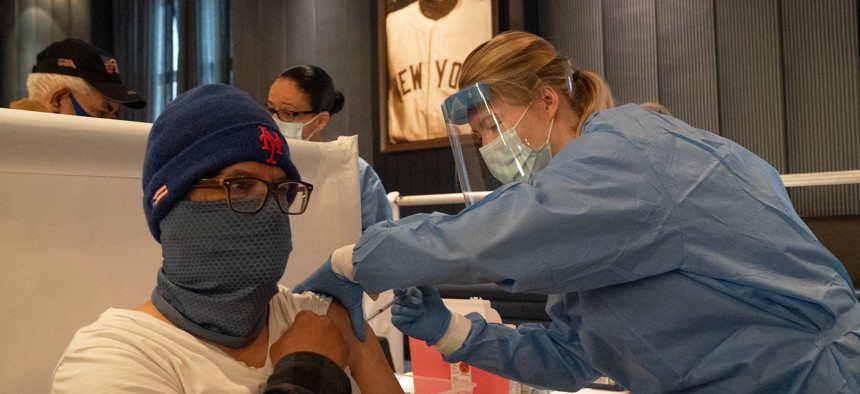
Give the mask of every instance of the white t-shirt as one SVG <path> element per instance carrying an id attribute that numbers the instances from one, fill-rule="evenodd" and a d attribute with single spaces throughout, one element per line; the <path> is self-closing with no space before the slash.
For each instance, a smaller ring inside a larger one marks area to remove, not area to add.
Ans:
<path id="1" fill-rule="evenodd" d="M 273 365 L 267 356 L 266 365 L 260 368 L 250 367 L 211 345 L 176 327 L 143 312 L 111 308 L 104 312 L 97 321 L 78 330 L 54 371 L 52 393 L 108 393 L 112 392 L 159 393 L 258 393 L 264 389 L 266 381 L 273 371 Z M 331 302 L 330 298 L 311 293 L 293 294 L 283 286 L 270 302 L 269 323 L 269 347 L 292 325 L 295 315 L 302 309 L 325 315 Z"/>

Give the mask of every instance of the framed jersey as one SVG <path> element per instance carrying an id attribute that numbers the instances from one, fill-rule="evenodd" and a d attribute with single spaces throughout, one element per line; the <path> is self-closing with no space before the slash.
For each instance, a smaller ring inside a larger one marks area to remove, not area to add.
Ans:
<path id="1" fill-rule="evenodd" d="M 449 145 L 441 110 L 441 105 L 445 98 L 457 91 L 459 75 L 463 60 L 475 47 L 491 38 L 496 29 L 496 0 L 378 0 L 379 25 L 379 58 L 381 151 L 388 152 L 431 148 Z"/>

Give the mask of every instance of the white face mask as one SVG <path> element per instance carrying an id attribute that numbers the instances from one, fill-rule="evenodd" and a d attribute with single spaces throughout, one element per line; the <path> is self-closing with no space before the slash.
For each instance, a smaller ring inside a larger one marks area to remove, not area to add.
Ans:
<path id="1" fill-rule="evenodd" d="M 549 142 L 554 119 L 551 120 L 550 128 L 547 139 L 541 147 L 537 149 L 530 148 L 523 143 L 515 130 L 527 111 L 528 106 L 514 126 L 507 130 L 502 135 L 479 150 L 492 175 L 502 183 L 519 182 L 528 182 L 534 173 L 546 167 L 551 159 L 551 152 Z"/>
<path id="2" fill-rule="evenodd" d="M 282 121 L 276 117 L 273 117 L 281 132 L 284 137 L 290 139 L 296 139 L 301 140 L 305 139 L 302 136 L 304 126 L 308 125 L 316 119 L 320 115 L 319 113 L 307 122 L 303 123 L 299 122 L 286 122 Z M 306 140 L 310 140 L 320 129 L 316 129 Z"/>

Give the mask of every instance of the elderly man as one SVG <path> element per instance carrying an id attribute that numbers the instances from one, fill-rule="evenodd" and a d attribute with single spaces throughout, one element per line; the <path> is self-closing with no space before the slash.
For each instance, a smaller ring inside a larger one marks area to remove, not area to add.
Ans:
<path id="1" fill-rule="evenodd" d="M 136 109 L 143 108 L 146 103 L 135 91 L 125 86 L 120 77 L 116 60 L 107 52 L 80 40 L 72 38 L 53 43 L 37 55 L 37 62 L 27 80 L 28 98 L 12 102 L 10 108 L 16 109 L 104 118 L 115 118 L 120 104 Z"/>

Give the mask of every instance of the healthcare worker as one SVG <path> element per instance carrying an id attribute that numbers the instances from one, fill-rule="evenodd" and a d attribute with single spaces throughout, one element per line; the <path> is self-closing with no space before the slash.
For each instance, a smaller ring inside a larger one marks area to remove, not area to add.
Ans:
<path id="1" fill-rule="evenodd" d="M 277 77 L 270 87 L 266 106 L 286 138 L 323 142 L 323 134 L 332 116 L 342 109 L 345 103 L 344 95 L 335 89 L 332 79 L 323 69 L 312 65 L 298 65 L 287 69 Z M 377 174 L 364 159 L 358 157 L 359 171 L 361 214 L 361 226 L 363 230 L 380 221 L 391 220 L 392 213 L 385 190 Z"/>
<path id="2" fill-rule="evenodd" d="M 481 177 L 468 152 L 476 150 L 492 174 L 506 184 L 456 215 L 433 214 L 413 216 L 367 229 L 357 244 L 336 250 L 326 263 L 296 288 L 322 291 L 338 298 L 349 307 L 355 323 L 362 289 L 368 293 L 414 285 L 494 283 L 511 292 L 547 292 L 550 327 L 526 323 L 515 329 L 488 323 L 476 314 L 461 316 L 449 312 L 432 286 L 401 290 L 392 321 L 405 333 L 435 346 L 449 362 L 461 361 L 502 376 L 541 387 L 575 391 L 603 374 L 635 393 L 699 392 L 860 393 L 860 309 L 847 270 L 817 240 L 795 212 L 777 172 L 759 157 L 729 140 L 633 104 L 614 108 L 607 85 L 595 74 L 575 68 L 545 40 L 524 32 L 505 32 L 475 49 L 464 62 L 458 85 L 464 89 L 447 99 L 443 108 L 464 189 L 472 188 Z M 476 138 L 461 133 L 473 130 Z"/>

